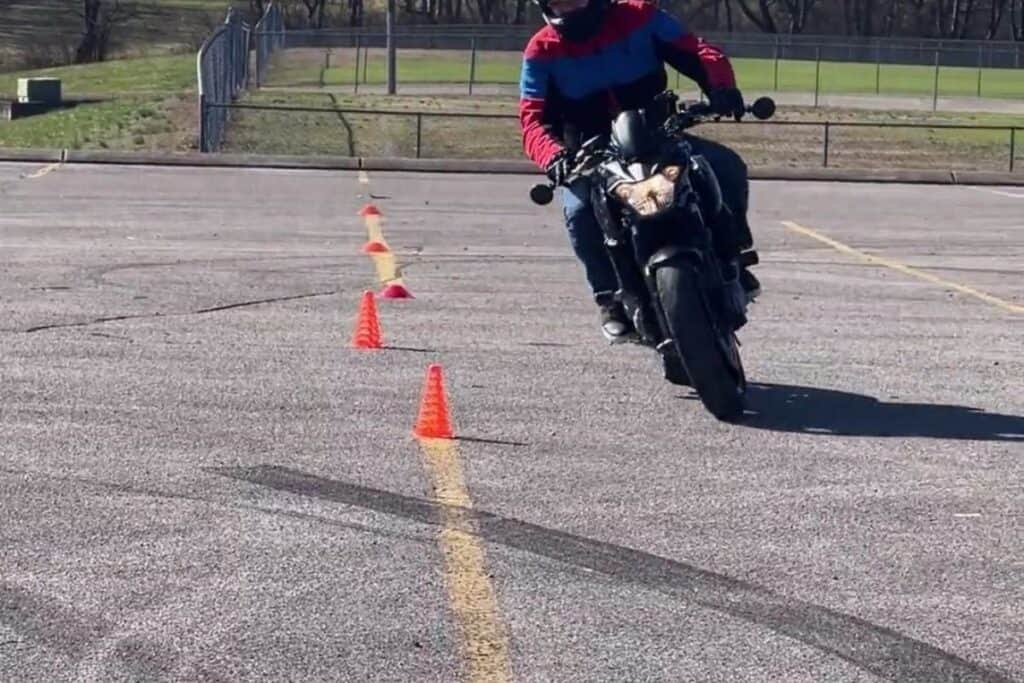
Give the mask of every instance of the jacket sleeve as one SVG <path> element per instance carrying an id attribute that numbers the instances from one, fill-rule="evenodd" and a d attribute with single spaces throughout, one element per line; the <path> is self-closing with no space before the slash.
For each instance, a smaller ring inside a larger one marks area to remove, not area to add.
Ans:
<path id="1" fill-rule="evenodd" d="M 563 147 L 553 134 L 547 119 L 547 101 L 550 76 L 550 62 L 544 59 L 530 54 L 529 47 L 523 61 L 520 82 L 520 93 L 519 114 L 524 151 L 528 157 L 543 170 Z"/>
<path id="2" fill-rule="evenodd" d="M 654 38 L 657 52 L 662 59 L 678 71 L 695 81 L 705 93 L 713 89 L 737 86 L 735 76 L 729 60 L 720 49 L 688 31 L 685 26 L 662 10 L 657 10 L 654 19 Z"/>

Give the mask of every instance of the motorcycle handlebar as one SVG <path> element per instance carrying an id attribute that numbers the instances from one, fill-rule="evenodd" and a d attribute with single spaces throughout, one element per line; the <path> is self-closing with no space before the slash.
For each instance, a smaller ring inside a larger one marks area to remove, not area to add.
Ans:
<path id="1" fill-rule="evenodd" d="M 702 120 L 719 116 L 712 111 L 709 103 L 697 102 L 688 105 L 677 115 L 689 120 L 692 124 Z M 744 112 L 752 115 L 759 120 L 765 120 L 770 118 L 775 114 L 776 106 L 772 98 L 762 97 L 744 108 Z M 555 183 L 549 181 L 545 183 L 539 183 L 532 186 L 529 193 L 531 201 L 542 206 L 551 203 L 554 197 Z M 578 154 L 577 170 L 570 177 L 575 177 L 586 159 L 580 159 Z M 585 145 L 580 152 L 584 157 L 587 150 Z"/>

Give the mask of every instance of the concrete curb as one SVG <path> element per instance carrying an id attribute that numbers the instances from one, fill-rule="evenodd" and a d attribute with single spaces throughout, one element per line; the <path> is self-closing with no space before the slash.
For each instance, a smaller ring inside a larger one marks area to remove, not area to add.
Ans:
<path id="1" fill-rule="evenodd" d="M 228 167 L 232 168 L 257 167 L 267 168 L 333 170 L 357 170 L 359 166 L 359 158 L 336 156 L 304 156 L 270 155 L 182 153 L 172 154 L 166 153 L 96 150 L 66 150 L 66 163 L 209 167 Z M 0 151 L 0 160 L 4 152 Z"/>
<path id="2" fill-rule="evenodd" d="M 527 160 L 368 158 L 336 156 L 295 156 L 287 155 L 172 153 L 98 150 L 20 149 L 0 149 L 0 161 L 52 163 L 57 162 L 92 164 L 149 165 L 157 166 L 345 170 L 502 174 L 541 176 L 536 167 Z M 750 179 L 778 181 L 811 181 L 955 185 L 959 184 L 1024 186 L 1024 173 L 973 171 L 751 167 Z"/>
<path id="3" fill-rule="evenodd" d="M 64 150 L 56 149 L 44 149 L 22 148 L 11 149 L 5 148 L 0 148 L 0 161 L 40 163 L 55 163 L 63 160 Z"/>

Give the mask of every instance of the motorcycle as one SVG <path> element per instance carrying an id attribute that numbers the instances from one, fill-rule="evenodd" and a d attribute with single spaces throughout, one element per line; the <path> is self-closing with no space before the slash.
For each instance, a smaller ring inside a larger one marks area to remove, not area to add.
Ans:
<path id="1" fill-rule="evenodd" d="M 595 136 L 582 144 L 574 156 L 572 171 L 563 184 L 570 185 L 583 177 L 590 181 L 591 200 L 620 284 L 617 294 L 636 330 L 635 342 L 653 348 L 661 355 L 666 380 L 693 388 L 708 411 L 724 422 L 740 418 L 745 409 L 746 380 L 736 333 L 746 322 L 747 298 L 738 278 L 741 266 L 757 263 L 756 252 L 744 252 L 742 262 L 725 260 L 717 254 L 712 226 L 731 219 L 715 174 L 704 157 L 694 153 L 684 131 L 716 117 L 706 103 L 680 103 L 674 93 L 665 91 L 646 109 L 622 111 L 612 122 L 610 135 Z M 759 98 L 745 111 L 764 121 L 774 115 L 775 103 L 769 98 Z M 541 206 L 553 201 L 553 183 L 535 185 L 530 191 L 531 200 Z"/>

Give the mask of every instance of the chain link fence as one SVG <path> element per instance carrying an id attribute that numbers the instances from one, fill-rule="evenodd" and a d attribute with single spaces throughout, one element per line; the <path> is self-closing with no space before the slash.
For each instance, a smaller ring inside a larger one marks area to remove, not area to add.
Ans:
<path id="1" fill-rule="evenodd" d="M 277 5 L 271 3 L 256 26 L 255 40 L 251 42 L 254 32 L 235 10 L 229 9 L 225 20 L 202 45 L 197 55 L 197 69 L 199 112 L 199 149 L 203 152 L 219 151 L 223 142 L 230 109 L 226 106 L 233 103 L 250 82 L 250 43 L 255 42 L 257 83 L 269 62 L 271 54 L 283 45 L 284 30 L 281 12 Z"/>
<path id="2" fill-rule="evenodd" d="M 819 95 L 862 95 L 913 96 L 922 98 L 922 108 L 937 107 L 939 97 L 1024 99 L 1024 79 L 1019 68 L 1024 64 L 1024 43 L 997 41 L 962 41 L 915 39 L 867 39 L 751 34 L 721 34 L 709 36 L 731 56 L 742 85 L 746 90 L 811 93 L 816 104 Z M 523 48 L 530 35 L 519 28 L 469 27 L 426 27 L 402 26 L 394 35 L 397 46 L 397 74 L 399 90 L 411 94 L 427 94 L 427 86 L 443 85 L 437 93 L 514 94 L 517 89 Z M 281 46 L 286 50 L 277 61 L 282 67 L 261 84 L 269 86 L 350 88 L 354 92 L 376 92 L 386 79 L 386 36 L 380 30 L 290 30 Z"/>
<path id="3" fill-rule="evenodd" d="M 272 54 L 285 46 L 286 37 L 283 14 L 279 7 L 275 4 L 271 4 L 266 10 L 263 16 L 256 25 L 255 40 L 255 62 L 256 86 L 258 87 L 265 78 Z"/>

